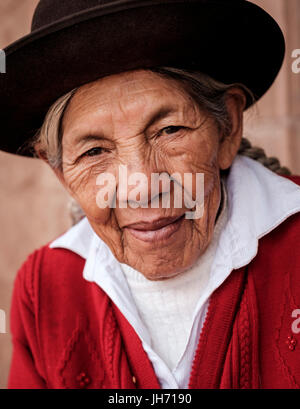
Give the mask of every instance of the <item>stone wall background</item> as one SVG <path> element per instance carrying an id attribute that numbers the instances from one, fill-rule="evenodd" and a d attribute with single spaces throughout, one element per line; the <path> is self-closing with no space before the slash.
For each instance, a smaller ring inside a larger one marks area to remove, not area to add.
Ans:
<path id="1" fill-rule="evenodd" d="M 0 388 L 6 387 L 12 349 L 9 328 L 9 319 L 10 303 L 14 278 L 18 269 L 29 253 L 58 236 L 70 226 L 70 221 L 67 208 L 68 196 L 47 166 L 37 160 L 18 157 L 0 152 L 0 190 L 1 194 L 0 207 L 0 308 L 6 312 L 6 334 L 0 333 Z M 265 149 L 268 155 L 277 157 L 296 174 L 300 174 L 300 74 L 294 74 L 291 69 L 292 62 L 291 51 L 300 48 L 300 0 L 255 0 L 254 2 L 267 10 L 279 23 L 284 31 L 287 42 L 287 51 L 284 65 L 272 89 L 264 96 L 255 109 L 245 115 L 245 134 L 251 141 Z M 39 0 L 0 0 L 0 49 L 29 32 L 32 13 Z"/>

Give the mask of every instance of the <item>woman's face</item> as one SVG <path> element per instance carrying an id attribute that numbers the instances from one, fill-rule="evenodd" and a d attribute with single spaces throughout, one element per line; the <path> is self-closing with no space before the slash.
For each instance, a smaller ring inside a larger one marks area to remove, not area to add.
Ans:
<path id="1" fill-rule="evenodd" d="M 215 123 L 196 104 L 177 81 L 163 78 L 152 72 L 144 70 L 137 70 L 107 77 L 81 87 L 73 97 L 66 111 L 63 122 L 63 172 L 60 178 L 68 190 L 81 206 L 95 232 L 110 248 L 119 261 L 130 265 L 151 280 L 165 279 L 174 276 L 188 268 L 205 250 L 211 239 L 220 202 L 220 188 L 219 169 L 230 166 L 237 151 L 241 132 L 237 132 L 222 142 Z M 185 212 L 189 210 L 183 200 L 185 190 L 196 200 L 196 173 L 204 174 L 204 205 L 201 218 L 185 219 Z M 164 173 L 168 175 L 177 174 L 177 182 L 169 182 L 169 188 L 160 183 L 158 192 L 151 191 L 151 174 Z M 132 182 L 137 172 L 143 173 L 143 182 L 127 186 L 124 190 L 124 179 L 120 181 L 120 168 L 123 173 L 126 166 L 127 178 Z M 116 182 L 116 186 L 99 184 L 99 174 L 109 173 Z M 235 119 L 240 120 L 242 108 L 237 108 L 236 98 L 232 98 L 233 103 L 227 103 Z M 111 205 L 105 208 L 99 201 L 101 188 L 113 193 L 104 197 Z M 183 205 L 179 207 L 174 205 L 175 186 L 180 188 Z M 194 184 L 188 189 L 183 174 L 191 174 Z M 170 206 L 163 205 L 162 198 L 170 193 Z M 115 208 L 111 200 L 115 192 Z"/>

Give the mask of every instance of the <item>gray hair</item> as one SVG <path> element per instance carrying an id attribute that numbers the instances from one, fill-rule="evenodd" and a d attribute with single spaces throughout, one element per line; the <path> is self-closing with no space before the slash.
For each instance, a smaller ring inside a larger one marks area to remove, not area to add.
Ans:
<path id="1" fill-rule="evenodd" d="M 204 73 L 186 70 L 170 67 L 156 67 L 149 70 L 167 78 L 172 78 L 180 81 L 188 93 L 198 104 L 215 122 L 220 132 L 224 135 L 229 134 L 231 129 L 231 119 L 226 107 L 226 93 L 232 88 L 236 86 L 243 90 L 247 99 L 247 104 L 254 102 L 254 97 L 250 90 L 242 84 L 238 83 L 230 84 L 225 84 L 215 80 Z M 45 159 L 51 167 L 62 170 L 62 120 L 69 103 L 77 90 L 76 88 L 71 91 L 57 100 L 51 107 L 48 112 L 41 128 L 30 143 L 32 149 Z M 238 153 L 256 160 L 269 169 L 280 175 L 291 175 L 290 170 L 285 167 L 282 167 L 278 159 L 274 157 L 267 157 L 263 149 L 252 145 L 248 139 L 242 138 L 241 144 Z M 72 200 L 70 204 L 70 211 L 73 224 L 79 221 L 84 215 L 76 203 Z M 227 173 L 229 169 L 221 172 Z"/>

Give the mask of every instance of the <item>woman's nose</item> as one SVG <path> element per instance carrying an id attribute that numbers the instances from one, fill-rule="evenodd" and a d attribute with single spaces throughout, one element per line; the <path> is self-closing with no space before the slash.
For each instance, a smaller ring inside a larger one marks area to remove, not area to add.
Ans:
<path id="1" fill-rule="evenodd" d="M 139 207 L 158 207 L 155 203 L 157 202 L 160 196 L 170 192 L 170 181 L 168 173 L 161 169 L 157 169 L 154 161 L 147 160 L 144 158 L 141 160 L 137 159 L 123 165 L 119 165 L 118 173 L 117 198 L 120 208 L 129 206 L 134 208 Z"/>

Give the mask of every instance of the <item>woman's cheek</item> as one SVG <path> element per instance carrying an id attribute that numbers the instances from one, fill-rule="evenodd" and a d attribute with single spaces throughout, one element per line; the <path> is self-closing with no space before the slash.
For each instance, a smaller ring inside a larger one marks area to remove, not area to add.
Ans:
<path id="1" fill-rule="evenodd" d="M 64 177 L 67 187 L 71 194 L 80 197 L 84 191 L 85 192 L 91 189 L 91 186 L 96 186 L 97 176 L 104 170 L 99 169 L 99 166 L 90 164 L 84 164 L 86 163 L 80 164 L 81 163 L 73 165 L 65 166 L 64 169 Z"/>
<path id="2" fill-rule="evenodd" d="M 89 182 L 85 184 L 85 189 L 80 189 L 80 193 L 76 196 L 78 197 L 78 201 L 88 218 L 93 221 L 99 223 L 107 223 L 110 217 L 113 206 L 113 202 L 111 199 L 115 194 L 113 187 L 111 186 L 107 189 L 107 185 L 103 186 L 98 184 L 97 178 L 92 178 Z"/>
<path id="3" fill-rule="evenodd" d="M 64 172 L 64 178 L 69 192 L 79 204 L 86 215 L 94 220 L 104 221 L 107 220 L 110 210 L 109 206 L 105 208 L 100 204 L 98 199 L 101 188 L 99 185 L 99 176 L 102 170 L 99 170 L 97 166 L 81 167 L 68 167 Z"/>

